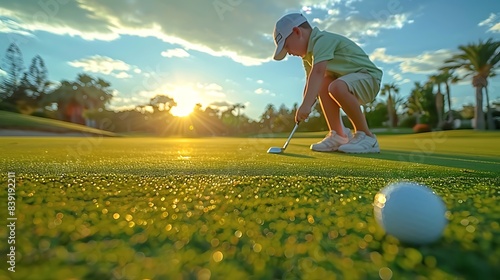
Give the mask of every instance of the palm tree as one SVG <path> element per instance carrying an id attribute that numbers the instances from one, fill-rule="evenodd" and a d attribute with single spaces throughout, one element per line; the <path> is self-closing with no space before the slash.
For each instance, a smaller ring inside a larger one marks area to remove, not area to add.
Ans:
<path id="1" fill-rule="evenodd" d="M 236 117 L 239 119 L 241 115 L 241 110 L 246 108 L 247 107 L 243 104 L 241 103 L 237 103 L 233 105 L 232 106 L 233 110 L 236 110 Z"/>
<path id="2" fill-rule="evenodd" d="M 416 123 L 419 124 L 421 123 L 421 116 L 425 113 L 423 105 L 422 106 L 423 86 L 419 83 L 421 82 L 415 82 L 414 87 L 411 92 L 406 103 L 404 105 L 405 109 L 406 109 L 408 114 L 411 115 L 416 115 Z"/>
<path id="3" fill-rule="evenodd" d="M 473 75 L 472 78 L 472 84 L 476 90 L 475 94 L 476 98 L 475 115 L 476 124 L 475 128 L 479 130 L 485 129 L 483 106 L 483 89 L 487 87 L 488 83 L 488 77 L 495 75 L 495 68 L 499 67 L 500 55 L 500 41 L 495 41 L 491 38 L 484 42 L 481 39 L 478 44 L 459 45 L 460 52 L 454 55 L 449 59 L 445 61 L 446 65 L 440 69 L 463 69 L 468 73 L 463 78 Z M 487 101 L 489 101 L 489 96 L 487 96 Z"/>
<path id="4" fill-rule="evenodd" d="M 442 83 L 444 83 L 446 92 L 446 97 L 448 109 L 448 118 L 446 121 L 449 123 L 453 122 L 453 116 L 451 104 L 451 98 L 450 83 L 455 83 L 459 80 L 457 76 L 449 69 L 442 69 L 440 73 L 438 74 Z"/>
<path id="5" fill-rule="evenodd" d="M 438 127 L 440 127 L 443 125 L 444 97 L 441 90 L 441 84 L 444 83 L 444 79 L 442 75 L 438 74 L 434 75 L 429 76 L 429 83 L 433 85 L 437 85 L 437 91 L 435 96 L 436 102 L 436 108 L 438 116 Z"/>
<path id="6" fill-rule="evenodd" d="M 387 95 L 387 103 L 389 119 L 389 127 L 392 128 L 395 126 L 396 118 L 397 117 L 396 112 L 396 108 L 395 95 L 399 93 L 399 88 L 395 83 L 391 83 L 389 84 L 384 84 L 381 90 L 381 95 L 383 96 Z M 391 94 L 393 91 L 394 95 Z"/>
<path id="7" fill-rule="evenodd" d="M 241 114 L 241 110 L 246 108 L 244 104 L 240 103 L 236 103 L 236 104 L 230 106 L 229 109 L 231 113 L 236 112 L 236 117 L 235 115 L 236 120 L 236 124 L 238 132 L 241 132 L 240 127 L 242 117 Z"/>
<path id="8" fill-rule="evenodd" d="M 272 131 L 273 130 L 274 122 L 275 117 L 276 119 L 277 114 L 276 110 L 273 104 L 270 104 L 266 105 L 264 113 L 260 116 L 260 121 L 262 124 L 264 128 L 268 128 Z"/>

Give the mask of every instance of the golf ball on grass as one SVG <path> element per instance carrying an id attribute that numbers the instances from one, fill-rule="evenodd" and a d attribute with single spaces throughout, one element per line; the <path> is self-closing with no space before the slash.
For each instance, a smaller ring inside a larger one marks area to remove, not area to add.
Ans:
<path id="1" fill-rule="evenodd" d="M 397 182 L 389 185 L 376 194 L 374 201 L 374 212 L 375 218 L 379 225 L 384 229 L 386 233 L 391 235 L 403 242 L 417 245 L 421 245 L 431 243 L 439 239 L 448 221 L 445 216 L 446 208 L 442 199 L 426 186 L 410 182 Z"/>

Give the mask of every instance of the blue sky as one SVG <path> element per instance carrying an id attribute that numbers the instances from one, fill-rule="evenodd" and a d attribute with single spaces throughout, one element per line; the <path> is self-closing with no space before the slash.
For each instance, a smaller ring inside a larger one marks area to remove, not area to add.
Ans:
<path id="1" fill-rule="evenodd" d="M 396 82 L 402 96 L 407 96 L 416 81 L 425 82 L 429 75 L 435 74 L 443 61 L 457 51 L 458 46 L 491 38 L 500 39 L 500 2 L 484 0 L 472 1 L 360 0 L 295 0 L 283 1 L 243 0 L 109 0 L 105 1 L 93 0 L 28 0 L 22 1 L 0 0 L 0 57 L 4 59 L 9 43 L 16 42 L 23 54 L 26 69 L 35 55 L 40 55 L 45 60 L 51 81 L 74 80 L 78 73 L 85 72 L 95 77 L 101 77 L 111 83 L 115 96 L 110 107 L 117 110 L 147 103 L 155 94 L 167 94 L 179 103 L 177 114 L 187 113 L 196 103 L 222 107 L 239 102 L 247 106 L 243 113 L 256 120 L 269 102 L 278 108 L 282 103 L 290 108 L 295 102 L 300 104 L 305 80 L 300 58 L 291 57 L 279 62 L 272 61 L 274 46 L 272 35 L 275 21 L 288 12 L 303 12 L 313 26 L 349 37 L 359 44 L 385 74 L 382 83 Z M 469 79 L 451 87 L 454 108 L 461 108 L 462 103 L 474 103 L 474 92 Z M 490 99 L 500 99 L 500 77 L 490 79 Z"/>

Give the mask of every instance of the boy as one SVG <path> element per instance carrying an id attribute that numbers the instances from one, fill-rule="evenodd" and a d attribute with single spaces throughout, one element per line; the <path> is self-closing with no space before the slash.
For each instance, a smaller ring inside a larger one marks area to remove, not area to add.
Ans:
<path id="1" fill-rule="evenodd" d="M 300 122 L 308 118 L 317 97 L 320 101 L 321 107 L 330 131 L 323 140 L 310 146 L 313 151 L 338 151 L 346 153 L 379 153 L 380 149 L 376 137 L 370 132 L 365 118 L 360 108 L 360 104 L 365 104 L 374 100 L 379 90 L 382 76 L 382 71 L 375 66 L 363 50 L 352 41 L 340 35 L 320 30 L 316 27 L 312 28 L 305 17 L 297 12 L 285 16 L 277 21 L 274 31 L 276 49 L 274 55 L 274 60 L 282 60 L 288 54 L 301 57 L 306 71 L 307 79 L 303 95 L 303 101 L 296 114 L 295 121 Z M 340 107 L 345 112 L 353 125 L 355 133 L 353 137 L 347 137 L 350 131 L 344 128 L 340 115 Z"/>

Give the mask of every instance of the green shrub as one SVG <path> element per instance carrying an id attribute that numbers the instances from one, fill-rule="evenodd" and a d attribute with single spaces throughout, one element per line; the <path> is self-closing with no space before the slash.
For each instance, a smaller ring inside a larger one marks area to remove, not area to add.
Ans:
<path id="1" fill-rule="evenodd" d="M 416 125 L 416 118 L 413 114 L 412 116 L 406 116 L 399 122 L 398 126 L 400 127 L 404 127 L 411 128 Z"/>
<path id="2" fill-rule="evenodd" d="M 31 116 L 46 118 L 50 118 L 49 117 L 45 112 L 36 111 L 32 113 Z"/>
<path id="3" fill-rule="evenodd" d="M 0 110 L 5 111 L 17 113 L 20 113 L 16 106 L 14 104 L 8 103 L 4 101 L 0 101 Z"/>

